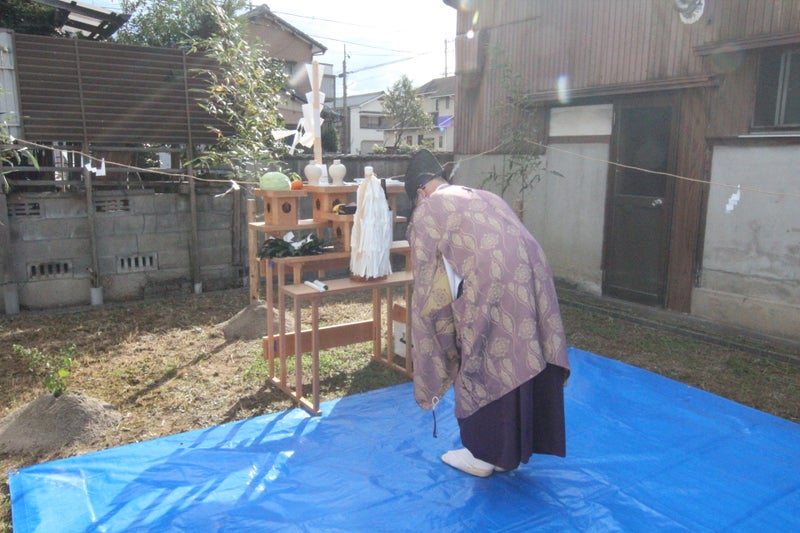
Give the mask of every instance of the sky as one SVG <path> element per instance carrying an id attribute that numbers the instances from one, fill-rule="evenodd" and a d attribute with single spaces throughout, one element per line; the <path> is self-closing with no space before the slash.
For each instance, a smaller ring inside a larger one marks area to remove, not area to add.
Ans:
<path id="1" fill-rule="evenodd" d="M 326 54 L 316 57 L 320 63 L 332 65 L 333 73 L 337 76 L 345 71 L 343 62 L 346 52 L 348 95 L 356 95 L 388 89 L 405 74 L 410 78 L 414 86 L 419 86 L 435 78 L 453 75 L 455 62 L 454 39 L 456 27 L 456 10 L 445 5 L 442 0 L 250 0 L 254 7 L 265 3 L 279 17 L 327 47 Z M 119 0 L 82 0 L 82 3 L 119 11 Z M 340 77 L 337 81 L 336 96 L 342 96 L 342 86 Z"/>

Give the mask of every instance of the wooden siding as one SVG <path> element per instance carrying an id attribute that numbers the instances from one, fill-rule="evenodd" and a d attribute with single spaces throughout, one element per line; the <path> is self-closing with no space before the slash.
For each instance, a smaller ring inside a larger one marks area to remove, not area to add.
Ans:
<path id="1" fill-rule="evenodd" d="M 800 36 L 800 2 L 793 0 L 707 0 L 704 16 L 695 24 L 682 24 L 671 0 L 474 0 L 471 4 L 479 14 L 474 28 L 472 12 L 461 11 L 458 18 L 458 35 L 463 36 L 470 28 L 478 32 L 474 39 L 459 37 L 456 72 L 459 77 L 456 150 L 465 153 L 479 153 L 497 146 L 503 117 L 491 112 L 492 104 L 506 96 L 497 68 L 504 63 L 512 66 L 527 86 L 532 101 L 558 103 L 558 78 L 564 75 L 571 99 L 598 97 L 708 86 L 725 81 L 723 76 L 736 75 L 736 71 L 721 71 L 710 51 L 727 43 L 738 43 L 738 50 L 767 46 L 772 42 L 790 42 Z M 733 117 L 737 131 L 741 129 L 742 117 Z M 736 102 L 751 97 L 744 93 L 732 97 Z"/>
<path id="2" fill-rule="evenodd" d="M 195 69 L 208 67 L 210 63 L 202 57 L 188 56 L 178 49 L 130 46 L 98 42 L 15 34 L 15 51 L 22 120 L 25 139 L 36 142 L 50 141 L 87 142 L 97 144 L 156 143 L 175 144 L 215 142 L 215 138 L 206 128 L 213 120 L 196 102 L 196 90 L 204 86 Z"/>
<path id="3" fill-rule="evenodd" d="M 667 273 L 667 287 L 665 307 L 670 309 L 688 312 L 691 306 L 691 291 L 697 276 L 695 269 L 698 265 L 696 259 L 700 245 L 701 226 L 704 217 L 706 186 L 703 182 L 707 179 L 705 175 L 706 145 L 704 136 L 709 116 L 709 91 L 705 89 L 688 90 L 681 95 L 679 113 L 681 120 L 677 143 L 676 174 L 690 178 L 690 180 L 675 180 L 670 246 Z"/>
<path id="4" fill-rule="evenodd" d="M 754 53 L 734 53 L 715 55 L 709 59 L 725 74 L 718 75 L 719 83 L 718 87 L 714 92 L 714 97 L 710 103 L 709 124 L 705 136 L 709 138 L 718 137 L 737 136 L 749 133 L 755 103 L 758 66 L 758 55 Z"/>

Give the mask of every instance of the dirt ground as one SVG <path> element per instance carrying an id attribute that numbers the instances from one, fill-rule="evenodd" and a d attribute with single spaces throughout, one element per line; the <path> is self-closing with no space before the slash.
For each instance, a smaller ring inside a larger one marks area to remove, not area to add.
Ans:
<path id="1" fill-rule="evenodd" d="M 44 387 L 13 348 L 15 344 L 53 354 L 74 343 L 76 349 L 67 394 L 91 399 L 100 426 L 79 430 L 74 441 L 49 449 L 3 450 L 0 438 L 0 531 L 10 531 L 7 471 L 22 466 L 251 417 L 296 407 L 284 394 L 268 383 L 260 338 L 227 339 L 223 327 L 249 304 L 246 290 L 233 290 L 131 303 L 109 304 L 102 307 L 26 313 L 0 319 L 0 436 L 22 409 L 41 399 Z M 800 351 L 794 346 L 714 330 L 703 324 L 668 321 L 629 308 L 608 306 L 574 291 L 559 290 L 569 345 L 630 363 L 793 421 L 800 421 Z M 371 346 L 362 344 L 325 352 L 321 361 L 322 395 L 323 400 L 405 382 L 407 377 L 370 360 Z M 359 320 L 372 317 L 366 300 L 336 300 L 322 308 L 321 322 Z"/>

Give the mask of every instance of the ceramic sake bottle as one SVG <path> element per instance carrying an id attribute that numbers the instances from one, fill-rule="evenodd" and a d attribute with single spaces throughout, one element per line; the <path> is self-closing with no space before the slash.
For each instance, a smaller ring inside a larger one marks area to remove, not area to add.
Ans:
<path id="1" fill-rule="evenodd" d="M 346 167 L 339 159 L 335 159 L 332 165 L 329 166 L 328 171 L 330 177 L 333 185 L 343 185 L 346 172 Z"/>
<path id="2" fill-rule="evenodd" d="M 312 161 L 304 169 L 304 173 L 310 185 L 318 185 L 322 174 L 322 171 L 321 167 Z"/>

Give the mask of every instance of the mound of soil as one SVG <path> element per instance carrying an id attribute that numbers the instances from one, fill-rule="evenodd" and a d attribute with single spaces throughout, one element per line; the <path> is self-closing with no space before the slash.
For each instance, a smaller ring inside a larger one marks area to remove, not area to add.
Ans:
<path id="1" fill-rule="evenodd" d="M 79 393 L 68 393 L 56 397 L 46 392 L 4 418 L 0 420 L 0 453 L 43 453 L 55 452 L 67 446 L 75 444 L 90 444 L 99 438 L 109 429 L 117 425 L 121 419 L 120 413 L 111 405 Z"/>
<path id="2" fill-rule="evenodd" d="M 224 335 L 225 340 L 230 342 L 237 340 L 253 340 L 260 339 L 266 335 L 266 328 L 267 306 L 264 301 L 252 303 L 243 309 L 230 319 L 219 325 Z M 294 327 L 292 317 L 286 316 L 286 326 L 287 331 L 291 331 Z M 278 331 L 279 325 L 277 317 L 273 317 L 274 331 Z"/>

